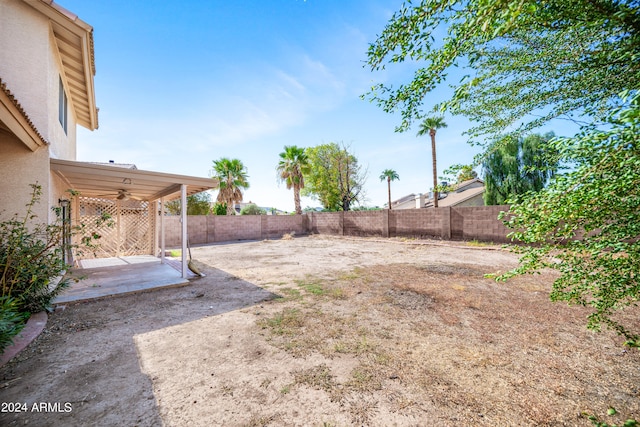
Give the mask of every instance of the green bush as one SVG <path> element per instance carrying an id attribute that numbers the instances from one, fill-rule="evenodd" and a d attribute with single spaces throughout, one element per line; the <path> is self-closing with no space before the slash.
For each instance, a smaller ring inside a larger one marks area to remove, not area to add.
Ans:
<path id="1" fill-rule="evenodd" d="M 240 215 L 266 215 L 266 211 L 263 209 L 254 204 L 249 204 L 244 207 L 240 210 Z"/>
<path id="2" fill-rule="evenodd" d="M 227 210 L 227 206 L 226 203 L 222 203 L 216 202 L 213 207 L 212 212 L 215 215 L 226 215 Z"/>
<path id="3" fill-rule="evenodd" d="M 52 223 L 34 223 L 37 217 L 33 212 L 33 208 L 39 201 L 42 194 L 41 186 L 33 183 L 31 199 L 24 218 L 19 218 L 17 214 L 10 219 L 0 223 L 0 277 L 1 297 L 11 299 L 19 312 L 35 313 L 49 308 L 52 300 L 69 285 L 70 279 L 63 277 L 68 266 L 64 262 L 64 251 L 71 246 L 76 248 L 80 245 L 63 244 L 65 233 L 71 236 L 80 236 L 83 248 L 95 248 L 94 241 L 100 238 L 98 234 L 84 235 L 84 225 L 71 226 L 63 223 L 60 208 L 53 208 L 57 219 Z M 111 219 L 106 214 L 97 222 L 102 223 Z"/>
<path id="4" fill-rule="evenodd" d="M 25 323 L 29 316 L 27 314 L 18 312 L 16 301 L 8 297 L 0 297 L 0 354 L 13 342 L 13 337 L 17 335 L 24 327 Z"/>

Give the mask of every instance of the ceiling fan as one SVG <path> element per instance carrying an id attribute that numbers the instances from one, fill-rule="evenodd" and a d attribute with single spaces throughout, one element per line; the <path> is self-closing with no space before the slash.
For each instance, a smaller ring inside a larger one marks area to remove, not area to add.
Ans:
<path id="1" fill-rule="evenodd" d="M 134 196 L 128 191 L 124 189 L 119 189 L 116 195 L 111 194 L 97 195 L 94 197 L 114 199 L 112 198 L 116 197 L 114 198 L 121 201 L 126 201 L 131 199 L 136 200 L 142 200 L 139 198 Z"/>

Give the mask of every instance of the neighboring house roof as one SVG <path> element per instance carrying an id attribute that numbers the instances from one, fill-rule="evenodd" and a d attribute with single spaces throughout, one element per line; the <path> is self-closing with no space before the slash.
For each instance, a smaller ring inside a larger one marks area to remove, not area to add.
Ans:
<path id="1" fill-rule="evenodd" d="M 34 151 L 43 146 L 49 145 L 48 141 L 44 139 L 14 95 L 9 90 L 0 77 L 0 130 L 7 129 L 23 142 L 30 149 Z"/>
<path id="2" fill-rule="evenodd" d="M 474 179 L 467 180 L 457 184 L 454 187 L 456 192 L 466 191 L 468 189 L 472 187 L 476 187 L 480 186 L 484 187 L 484 181 L 478 178 L 472 178 Z"/>
<path id="3" fill-rule="evenodd" d="M 470 180 L 464 181 L 451 187 L 450 191 L 446 193 L 441 193 L 438 202 L 439 207 L 456 206 L 484 193 L 485 189 L 484 185 L 484 181 L 478 178 L 475 178 Z M 423 196 L 417 195 L 411 194 L 403 197 L 392 202 L 392 209 L 402 209 L 415 208 L 417 198 Z M 427 199 L 422 207 L 426 208 L 433 207 L 433 199 Z"/>
<path id="4" fill-rule="evenodd" d="M 402 204 L 406 202 L 415 200 L 416 194 L 412 193 L 410 194 L 405 196 L 392 202 L 392 207 L 396 205 Z"/>
<path id="5" fill-rule="evenodd" d="M 93 29 L 90 25 L 81 20 L 74 14 L 50 0 L 22 0 L 27 4 L 37 10 L 50 19 L 51 29 L 55 44 L 60 56 L 63 82 L 70 98 L 78 124 L 92 130 L 98 129 L 98 111 L 96 107 L 94 87 L 95 63 L 94 52 Z"/>
<path id="6" fill-rule="evenodd" d="M 439 207 L 455 206 L 460 204 L 472 198 L 482 194 L 486 191 L 483 185 L 480 187 L 469 188 L 463 191 L 457 191 L 446 193 L 446 196 L 443 198 L 439 198 L 438 203 Z M 425 205 L 426 208 L 433 207 L 433 199 L 429 199 Z"/>

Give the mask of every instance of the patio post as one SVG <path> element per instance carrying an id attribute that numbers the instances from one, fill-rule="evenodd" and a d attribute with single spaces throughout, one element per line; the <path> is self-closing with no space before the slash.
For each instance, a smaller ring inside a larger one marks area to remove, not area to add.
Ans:
<path id="1" fill-rule="evenodd" d="M 165 265 L 165 255 L 166 251 L 165 242 L 165 223 L 164 219 L 165 213 L 164 198 L 163 196 L 160 200 L 160 241 L 161 263 Z"/>
<path id="2" fill-rule="evenodd" d="M 181 240 L 182 248 L 181 246 L 182 260 L 182 277 L 186 279 L 188 278 L 187 269 L 188 269 L 187 250 L 187 237 L 188 239 L 187 230 L 187 184 L 181 184 L 181 226 L 182 236 Z"/>

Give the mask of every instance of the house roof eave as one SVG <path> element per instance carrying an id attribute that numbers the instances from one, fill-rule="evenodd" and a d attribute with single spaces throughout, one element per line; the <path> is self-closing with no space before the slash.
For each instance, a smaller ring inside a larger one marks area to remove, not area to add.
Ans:
<path id="1" fill-rule="evenodd" d="M 96 106 L 94 85 L 95 65 L 93 30 L 91 26 L 66 9 L 50 0 L 23 0 L 29 5 L 40 12 L 49 19 L 55 44 L 58 51 L 63 73 L 63 78 L 78 124 L 90 130 L 98 129 L 98 110 Z"/>
<path id="2" fill-rule="evenodd" d="M 5 128 L 14 135 L 32 151 L 35 151 L 42 147 L 49 145 L 49 142 L 42 136 L 16 98 L 9 90 L 4 82 L 0 78 L 0 124 L 4 125 L 0 129 Z"/>

